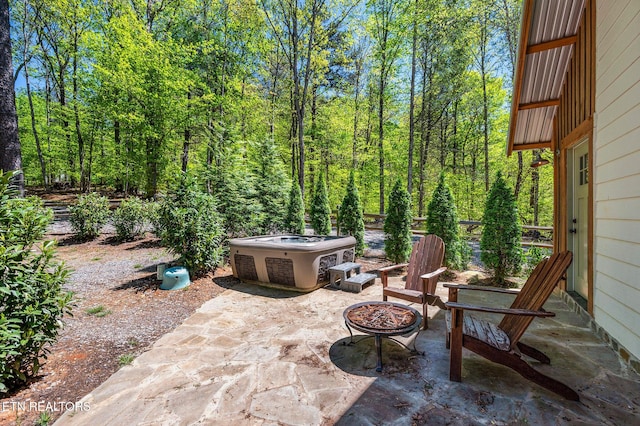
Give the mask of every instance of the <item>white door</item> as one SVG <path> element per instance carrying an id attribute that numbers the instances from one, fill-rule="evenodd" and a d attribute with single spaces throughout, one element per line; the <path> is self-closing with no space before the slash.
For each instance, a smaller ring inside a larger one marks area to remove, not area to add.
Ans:
<path id="1" fill-rule="evenodd" d="M 569 196 L 569 227 L 568 246 L 573 252 L 573 262 L 570 270 L 568 288 L 576 292 L 586 300 L 588 296 L 588 257 L 589 241 L 588 232 L 589 210 L 589 162 L 588 141 L 583 141 L 572 150 L 569 163 Z"/>

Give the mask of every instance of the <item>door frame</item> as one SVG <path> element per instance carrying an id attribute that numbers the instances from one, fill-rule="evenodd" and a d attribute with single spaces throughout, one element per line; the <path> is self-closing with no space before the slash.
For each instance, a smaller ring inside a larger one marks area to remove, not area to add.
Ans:
<path id="1" fill-rule="evenodd" d="M 555 154 L 554 169 L 555 191 L 554 208 L 555 212 L 554 229 L 554 251 L 572 250 L 569 244 L 569 230 L 568 226 L 571 220 L 569 216 L 569 202 L 574 203 L 569 198 L 568 189 L 569 179 L 568 174 L 569 156 L 573 147 L 582 142 L 586 142 L 588 146 L 588 165 L 589 171 L 588 194 L 588 222 L 587 226 L 588 240 L 587 269 L 588 288 L 587 309 L 588 313 L 593 317 L 593 297 L 594 293 L 593 278 L 594 244 L 594 190 L 593 192 L 595 177 L 593 143 L 594 138 L 593 125 L 593 118 L 591 117 L 579 125 L 568 135 L 559 142 L 551 141 Z M 567 280 L 561 283 L 561 289 L 567 291 Z"/>
<path id="2" fill-rule="evenodd" d="M 593 214 L 589 208 L 590 195 L 588 191 L 588 185 L 591 178 L 591 174 L 589 158 L 589 147 L 588 138 L 585 137 L 568 149 L 567 176 L 567 210 L 568 214 L 567 219 L 568 233 L 567 231 L 568 248 L 573 251 L 573 261 L 567 271 L 567 284 L 568 290 L 572 291 L 587 300 L 589 299 L 588 282 L 588 268 L 589 248 L 591 244 L 588 233 L 582 237 L 586 239 L 587 250 L 582 249 L 582 241 L 578 238 L 579 228 L 584 225 L 588 227 L 589 217 Z M 577 174 L 581 172 L 580 168 L 583 165 L 581 155 L 580 158 L 578 152 L 587 154 L 587 187 L 577 182 Z M 583 195 L 586 189 L 586 203 L 584 216 L 580 217 L 580 207 L 578 202 L 579 194 Z M 587 286 L 579 285 L 579 278 L 583 272 L 585 275 L 583 277 L 586 282 Z M 580 256 L 584 256 L 579 262 Z M 577 224 L 574 222 L 577 217 Z M 580 269 L 576 267 L 580 265 Z"/>

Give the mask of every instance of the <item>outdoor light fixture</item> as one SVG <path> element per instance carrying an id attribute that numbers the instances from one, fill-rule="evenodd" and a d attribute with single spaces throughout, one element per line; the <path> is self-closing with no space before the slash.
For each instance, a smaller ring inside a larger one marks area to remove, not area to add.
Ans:
<path id="1" fill-rule="evenodd" d="M 530 167 L 535 168 L 548 164 L 549 164 L 549 160 L 546 159 L 542 157 L 541 152 L 542 151 L 538 151 L 535 158 L 530 165 Z"/>

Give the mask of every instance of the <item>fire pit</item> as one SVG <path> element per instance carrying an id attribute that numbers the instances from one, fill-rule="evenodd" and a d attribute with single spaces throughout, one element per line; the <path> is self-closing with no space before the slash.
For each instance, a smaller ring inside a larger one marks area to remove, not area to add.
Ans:
<path id="1" fill-rule="evenodd" d="M 343 314 L 346 326 L 350 333 L 350 344 L 354 344 L 352 328 L 369 335 L 364 338 L 374 337 L 377 354 L 377 362 L 376 371 L 382 372 L 382 351 L 381 338 L 385 337 L 401 345 L 413 353 L 425 354 L 415 349 L 415 339 L 412 348 L 407 347 L 404 343 L 392 338 L 391 336 L 409 335 L 419 328 L 422 321 L 422 315 L 415 309 L 398 303 L 373 301 L 355 304 L 346 308 Z"/>

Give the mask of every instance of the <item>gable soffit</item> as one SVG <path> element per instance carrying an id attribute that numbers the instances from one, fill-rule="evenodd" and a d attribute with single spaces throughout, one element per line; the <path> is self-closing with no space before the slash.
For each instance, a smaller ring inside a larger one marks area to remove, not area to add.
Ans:
<path id="1" fill-rule="evenodd" d="M 513 94 L 507 148 L 508 156 L 514 150 L 550 148 L 553 129 L 553 119 L 558 109 L 560 96 L 569 63 L 573 53 L 577 37 L 577 33 L 586 0 L 523 0 L 521 29 L 519 36 L 518 55 L 513 88 Z"/>

